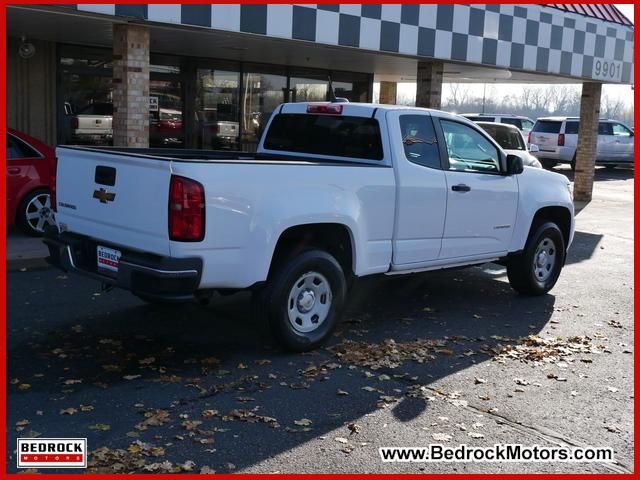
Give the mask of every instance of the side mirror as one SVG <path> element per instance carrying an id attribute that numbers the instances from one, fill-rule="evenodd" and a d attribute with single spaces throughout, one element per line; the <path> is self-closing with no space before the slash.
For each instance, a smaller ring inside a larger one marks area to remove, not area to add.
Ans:
<path id="1" fill-rule="evenodd" d="M 535 144 L 531 144 L 529 147 L 529 152 L 534 153 L 540 152 L 539 151 L 539 147 Z"/>
<path id="2" fill-rule="evenodd" d="M 509 175 L 521 174 L 524 170 L 523 162 L 522 158 L 516 155 L 510 154 L 506 156 L 506 161 L 507 169 L 506 174 Z"/>

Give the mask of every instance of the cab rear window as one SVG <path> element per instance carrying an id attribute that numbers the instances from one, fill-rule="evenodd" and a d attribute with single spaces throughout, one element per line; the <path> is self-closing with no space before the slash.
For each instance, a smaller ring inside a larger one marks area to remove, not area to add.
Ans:
<path id="1" fill-rule="evenodd" d="M 535 123 L 532 131 L 542 133 L 559 133 L 561 128 L 562 122 L 556 121 L 548 121 L 540 120 Z"/>
<path id="2" fill-rule="evenodd" d="M 279 114 L 274 117 L 268 130 L 264 143 L 264 149 L 334 157 L 345 157 L 372 160 L 382 160 L 383 156 L 380 128 L 377 120 L 367 117 L 319 114 Z"/>

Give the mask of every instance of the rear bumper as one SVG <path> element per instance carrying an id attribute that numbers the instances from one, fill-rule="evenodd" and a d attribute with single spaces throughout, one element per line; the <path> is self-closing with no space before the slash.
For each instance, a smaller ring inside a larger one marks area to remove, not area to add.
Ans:
<path id="1" fill-rule="evenodd" d="M 534 154 L 539 159 L 556 160 L 554 161 L 567 163 L 572 161 L 575 149 L 568 147 L 559 147 L 552 151 L 546 150 L 540 150 Z"/>
<path id="2" fill-rule="evenodd" d="M 65 271 L 77 273 L 89 277 L 106 284 L 128 290 L 133 293 L 164 300 L 190 300 L 199 286 L 202 272 L 202 260 L 198 258 L 173 258 L 129 250 L 84 236 L 67 232 L 59 233 L 54 226 L 45 231 L 44 242 L 50 250 L 47 260 L 50 264 Z M 115 248 L 121 251 L 118 270 L 113 276 L 100 272 L 97 268 L 96 249 L 98 244 Z"/>

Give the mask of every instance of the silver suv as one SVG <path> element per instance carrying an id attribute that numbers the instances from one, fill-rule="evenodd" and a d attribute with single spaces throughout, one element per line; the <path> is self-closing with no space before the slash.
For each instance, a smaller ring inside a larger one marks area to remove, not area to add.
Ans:
<path id="1" fill-rule="evenodd" d="M 551 168 L 559 163 L 569 163 L 574 170 L 575 164 L 579 124 L 579 117 L 545 117 L 537 120 L 529 136 L 528 143 L 537 145 L 539 150 L 536 155 L 542 164 L 544 168 Z M 596 164 L 612 168 L 622 165 L 633 165 L 634 139 L 634 133 L 629 127 L 620 122 L 602 118 L 599 122 L 598 133 Z"/>
<path id="2" fill-rule="evenodd" d="M 470 113 L 461 115 L 474 122 L 492 122 L 513 125 L 519 129 L 526 137 L 529 133 L 534 125 L 534 121 L 527 117 L 511 114 Z"/>

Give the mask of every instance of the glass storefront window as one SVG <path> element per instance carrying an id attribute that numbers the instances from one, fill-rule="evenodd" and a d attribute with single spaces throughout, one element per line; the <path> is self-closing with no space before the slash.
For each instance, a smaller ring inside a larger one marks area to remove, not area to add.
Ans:
<path id="1" fill-rule="evenodd" d="M 252 73 L 245 73 L 243 80 L 243 91 L 242 136 L 241 149 L 245 151 L 255 151 L 259 140 L 266 125 L 272 113 L 277 106 L 285 101 L 285 95 L 287 84 L 287 78 L 283 75 Z"/>
<path id="2" fill-rule="evenodd" d="M 326 101 L 328 98 L 328 76 L 326 80 L 298 77 L 292 77 L 290 80 L 290 102 L 303 102 Z"/>
<path id="3" fill-rule="evenodd" d="M 149 143 L 151 147 L 182 147 L 184 143 L 183 106 L 181 81 L 175 80 L 160 80 L 151 78 L 150 82 L 149 123 Z"/>
<path id="4" fill-rule="evenodd" d="M 112 95 L 112 81 L 111 77 L 89 75 L 73 73 L 68 71 L 63 71 L 61 88 L 62 92 L 62 124 L 59 128 L 60 134 L 60 144 L 88 144 L 111 145 L 113 136 L 112 125 L 113 112 Z"/>
<path id="5" fill-rule="evenodd" d="M 195 127 L 197 148 L 208 149 L 237 149 L 239 145 L 239 127 L 238 118 L 239 96 L 239 73 L 230 71 L 207 69 L 198 69 L 196 78 Z"/>

